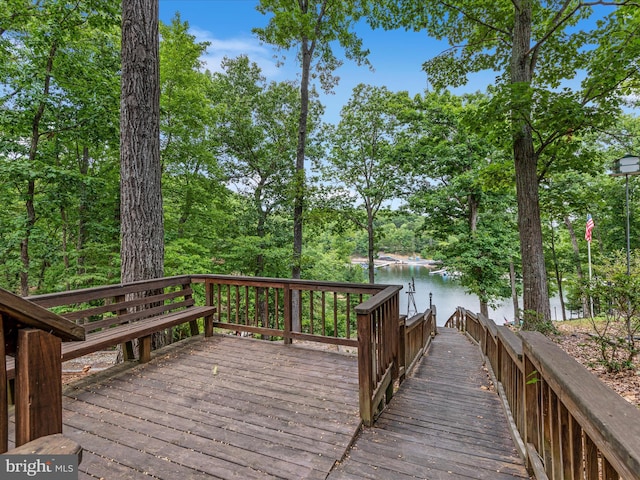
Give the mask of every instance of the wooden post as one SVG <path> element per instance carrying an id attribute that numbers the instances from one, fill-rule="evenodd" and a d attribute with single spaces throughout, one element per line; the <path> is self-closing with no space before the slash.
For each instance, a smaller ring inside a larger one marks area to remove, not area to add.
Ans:
<path id="1" fill-rule="evenodd" d="M 152 338 L 151 334 L 146 336 L 142 337 L 138 340 L 139 356 L 139 363 L 148 363 L 151 359 L 151 352 Z"/>
<path id="2" fill-rule="evenodd" d="M 373 392 L 371 379 L 372 375 L 372 349 L 371 342 L 372 336 L 371 327 L 371 323 L 369 314 L 362 314 L 358 313 L 357 318 L 358 342 L 358 361 L 359 383 L 359 402 L 361 418 L 365 425 L 370 426 L 373 424 L 372 398 Z"/>
<path id="3" fill-rule="evenodd" d="M 20 446 L 39 437 L 62 432 L 61 339 L 42 330 L 28 329 L 21 329 L 18 333 L 18 340 L 16 362 L 16 403 L 15 410 L 16 432 L 16 446 Z"/>
<path id="4" fill-rule="evenodd" d="M 213 285 L 210 281 L 206 281 L 205 285 L 206 293 L 205 295 L 206 299 L 205 301 L 207 306 L 214 306 L 214 292 Z M 209 337 L 213 336 L 213 324 L 214 318 L 213 314 L 205 317 L 204 322 L 204 329 L 205 337 Z"/>
<path id="5" fill-rule="evenodd" d="M 290 335 L 292 331 L 293 322 L 292 311 L 293 304 L 291 290 L 290 285 L 286 284 L 284 287 L 284 339 L 283 343 L 286 345 L 292 344 L 292 339 Z"/>
<path id="6" fill-rule="evenodd" d="M 398 348 L 398 361 L 399 379 L 401 383 L 405 380 L 407 364 L 406 359 L 406 316 L 400 316 L 399 323 L 399 332 L 398 337 L 399 341 Z"/>
<path id="7" fill-rule="evenodd" d="M 2 314 L 0 314 L 0 394 L 0 454 L 5 453 L 8 449 L 8 400 L 7 383 L 6 360 L 4 329 L 4 318 Z"/>

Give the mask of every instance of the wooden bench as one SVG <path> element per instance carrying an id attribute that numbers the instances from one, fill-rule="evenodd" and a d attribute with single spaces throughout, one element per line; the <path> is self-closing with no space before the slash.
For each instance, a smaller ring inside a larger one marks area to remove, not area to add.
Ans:
<path id="1" fill-rule="evenodd" d="M 157 332 L 189 322 L 191 335 L 199 335 L 198 319 L 205 318 L 205 332 L 212 332 L 213 316 L 216 310 L 213 306 L 195 306 L 190 276 L 178 276 L 57 293 L 28 297 L 31 302 L 59 313 L 63 317 L 83 327 L 85 331 L 85 341 L 65 342 L 62 346 L 62 361 L 73 359 L 120 344 L 128 344 L 126 351 L 130 357 L 134 354 L 129 342 L 135 339 L 139 339 L 139 358 L 142 363 L 150 360 L 152 335 Z M 14 378 L 15 372 L 13 358 L 7 358 L 7 378 Z"/>

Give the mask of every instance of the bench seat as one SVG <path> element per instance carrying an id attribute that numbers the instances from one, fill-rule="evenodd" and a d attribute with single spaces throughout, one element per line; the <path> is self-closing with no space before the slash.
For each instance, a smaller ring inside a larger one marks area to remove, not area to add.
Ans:
<path id="1" fill-rule="evenodd" d="M 204 306 L 196 306 L 184 310 L 173 312 L 163 315 L 142 320 L 127 324 L 122 324 L 96 332 L 88 333 L 84 341 L 68 342 L 62 343 L 62 362 L 73 359 L 136 339 L 142 339 L 162 330 L 212 315 L 216 312 L 216 307 Z M 7 379 L 15 379 L 15 361 L 13 357 L 7 357 L 6 361 L 7 373 Z M 149 359 L 141 359 L 142 362 Z"/>

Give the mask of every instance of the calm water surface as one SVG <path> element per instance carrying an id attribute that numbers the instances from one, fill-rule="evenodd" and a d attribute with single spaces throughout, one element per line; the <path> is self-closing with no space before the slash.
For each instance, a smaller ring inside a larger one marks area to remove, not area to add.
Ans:
<path id="1" fill-rule="evenodd" d="M 477 296 L 466 293 L 463 287 L 454 279 L 450 277 L 444 277 L 438 274 L 431 274 L 429 269 L 423 265 L 393 264 L 388 266 L 376 268 L 376 283 L 402 285 L 403 289 L 400 293 L 400 312 L 406 315 L 408 302 L 408 287 L 413 276 L 415 283 L 415 302 L 419 313 L 429 309 L 429 295 L 432 294 L 432 301 L 437 309 L 437 323 L 442 326 L 459 305 L 474 312 L 479 312 L 480 306 Z M 506 299 L 497 309 L 490 309 L 490 317 L 498 324 L 513 320 L 513 304 L 511 299 Z M 554 297 L 551 301 L 551 317 L 555 320 L 562 318 L 559 299 Z M 519 304 L 522 306 L 522 299 Z"/>

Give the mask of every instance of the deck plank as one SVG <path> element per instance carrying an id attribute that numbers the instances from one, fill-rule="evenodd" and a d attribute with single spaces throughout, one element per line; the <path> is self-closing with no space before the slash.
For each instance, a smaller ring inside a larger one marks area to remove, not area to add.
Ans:
<path id="1" fill-rule="evenodd" d="M 513 443 L 499 398 L 492 389 L 478 349 L 466 336 L 450 329 L 439 328 L 439 333 L 412 375 L 407 378 L 386 409 L 371 428 L 364 428 L 343 462 L 332 471 L 328 480 L 395 479 L 411 478 L 430 479 L 521 479 L 529 477 Z"/>
<path id="2" fill-rule="evenodd" d="M 353 356 L 228 336 L 215 336 L 209 339 L 198 339 L 171 347 L 149 363 L 125 369 L 119 374 L 84 379 L 65 388 L 63 413 L 64 433 L 81 444 L 86 453 L 80 466 L 81 478 L 132 478 L 186 479 L 195 478 L 325 479 L 335 462 L 343 456 L 359 427 L 357 379 L 357 359 Z"/>
<path id="3" fill-rule="evenodd" d="M 372 428 L 359 429 L 357 360 L 355 356 L 230 336 L 198 337 L 167 347 L 146 364 L 129 363 L 89 376 L 64 388 L 63 417 L 64 433 L 82 445 L 84 450 L 79 479 L 290 479 L 328 480 L 488 479 L 507 480 L 529 478 L 512 442 L 498 397 L 491 389 L 478 349 L 462 334 L 441 328 L 431 347 Z"/>

